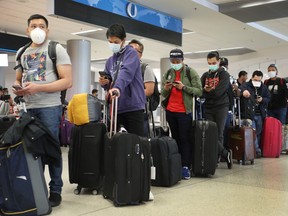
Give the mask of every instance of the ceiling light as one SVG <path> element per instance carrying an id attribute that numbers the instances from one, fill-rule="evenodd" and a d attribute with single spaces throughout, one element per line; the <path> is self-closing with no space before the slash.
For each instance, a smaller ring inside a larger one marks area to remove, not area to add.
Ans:
<path id="1" fill-rule="evenodd" d="M 269 0 L 271 1 L 266 1 L 251 3 L 245 4 L 240 7 L 241 8 L 247 8 L 252 7 L 259 6 L 267 4 L 277 3 L 278 2 L 282 2 L 286 0 Z"/>
<path id="2" fill-rule="evenodd" d="M 259 24 L 254 22 L 249 22 L 251 23 L 247 23 L 248 25 L 253 27 L 259 30 L 271 35 L 286 41 L 288 41 L 288 37 L 284 35 L 274 31 Z"/>
<path id="3" fill-rule="evenodd" d="M 104 30 L 100 28 L 97 29 L 90 30 L 86 30 L 72 33 L 71 34 L 75 35 L 79 35 L 89 33 Z"/>
<path id="4" fill-rule="evenodd" d="M 184 54 L 188 54 L 199 53 L 208 53 L 214 50 L 219 51 L 235 50 L 244 49 L 244 47 L 243 47 L 232 47 L 228 48 L 220 48 L 216 49 L 206 50 L 191 52 L 184 52 Z"/>

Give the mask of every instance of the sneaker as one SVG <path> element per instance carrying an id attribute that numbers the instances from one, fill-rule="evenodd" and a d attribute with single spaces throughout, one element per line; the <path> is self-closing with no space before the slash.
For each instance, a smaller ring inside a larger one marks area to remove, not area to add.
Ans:
<path id="1" fill-rule="evenodd" d="M 229 149 L 226 157 L 226 161 L 228 169 L 232 169 L 233 165 L 232 155 L 232 151 L 230 148 L 230 151 Z"/>
<path id="2" fill-rule="evenodd" d="M 149 195 L 149 201 L 153 201 L 154 200 L 154 196 L 150 190 Z"/>
<path id="3" fill-rule="evenodd" d="M 62 200 L 62 198 L 60 194 L 58 193 L 50 192 L 49 202 L 50 202 L 51 207 L 54 207 L 59 206 Z"/>
<path id="4" fill-rule="evenodd" d="M 191 178 L 191 176 L 189 168 L 187 166 L 183 166 L 185 167 L 182 167 L 182 178 L 187 180 Z"/>
<path id="5" fill-rule="evenodd" d="M 261 152 L 256 152 L 256 158 L 261 158 L 262 156 Z"/>

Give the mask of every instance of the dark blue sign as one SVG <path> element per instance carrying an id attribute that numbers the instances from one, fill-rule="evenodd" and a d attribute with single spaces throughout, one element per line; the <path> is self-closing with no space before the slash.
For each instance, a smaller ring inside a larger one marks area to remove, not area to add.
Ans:
<path id="1" fill-rule="evenodd" d="M 153 10 L 131 2 L 129 2 L 126 0 L 72 0 L 75 2 L 83 4 L 92 7 L 126 17 L 129 17 L 135 20 L 156 26 L 176 32 L 182 33 L 182 20 L 163 13 L 158 11 Z"/>

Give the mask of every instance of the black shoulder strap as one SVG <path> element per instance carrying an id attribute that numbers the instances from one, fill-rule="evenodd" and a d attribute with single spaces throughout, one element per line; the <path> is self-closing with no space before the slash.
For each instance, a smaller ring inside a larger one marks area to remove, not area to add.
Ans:
<path id="1" fill-rule="evenodd" d="M 57 66 L 56 64 L 57 62 L 56 47 L 58 43 L 59 42 L 54 41 L 50 41 L 48 47 L 48 53 L 49 57 L 51 60 L 53 64 L 53 67 L 58 79 L 59 79 L 59 75 L 57 70 Z"/>
<path id="2" fill-rule="evenodd" d="M 191 83 L 192 77 L 191 79 L 190 69 L 188 65 L 186 65 L 186 74 L 188 78 L 190 83 Z"/>
<path id="3" fill-rule="evenodd" d="M 144 81 L 144 75 L 146 68 L 148 65 L 147 63 L 142 63 L 141 66 L 142 77 Z"/>
<path id="4" fill-rule="evenodd" d="M 21 57 L 25 51 L 31 44 L 33 42 L 30 42 L 28 43 L 22 47 L 20 51 L 18 53 L 16 57 L 16 60 L 18 64 L 12 69 L 17 70 L 20 66 L 23 71 L 23 68 L 21 64 Z"/>

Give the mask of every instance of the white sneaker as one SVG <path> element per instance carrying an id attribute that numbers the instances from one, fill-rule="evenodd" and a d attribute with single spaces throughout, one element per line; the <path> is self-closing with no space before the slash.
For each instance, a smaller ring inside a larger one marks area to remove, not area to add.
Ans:
<path id="1" fill-rule="evenodd" d="M 149 201 L 153 201 L 154 200 L 154 196 L 150 190 L 149 195 Z"/>

